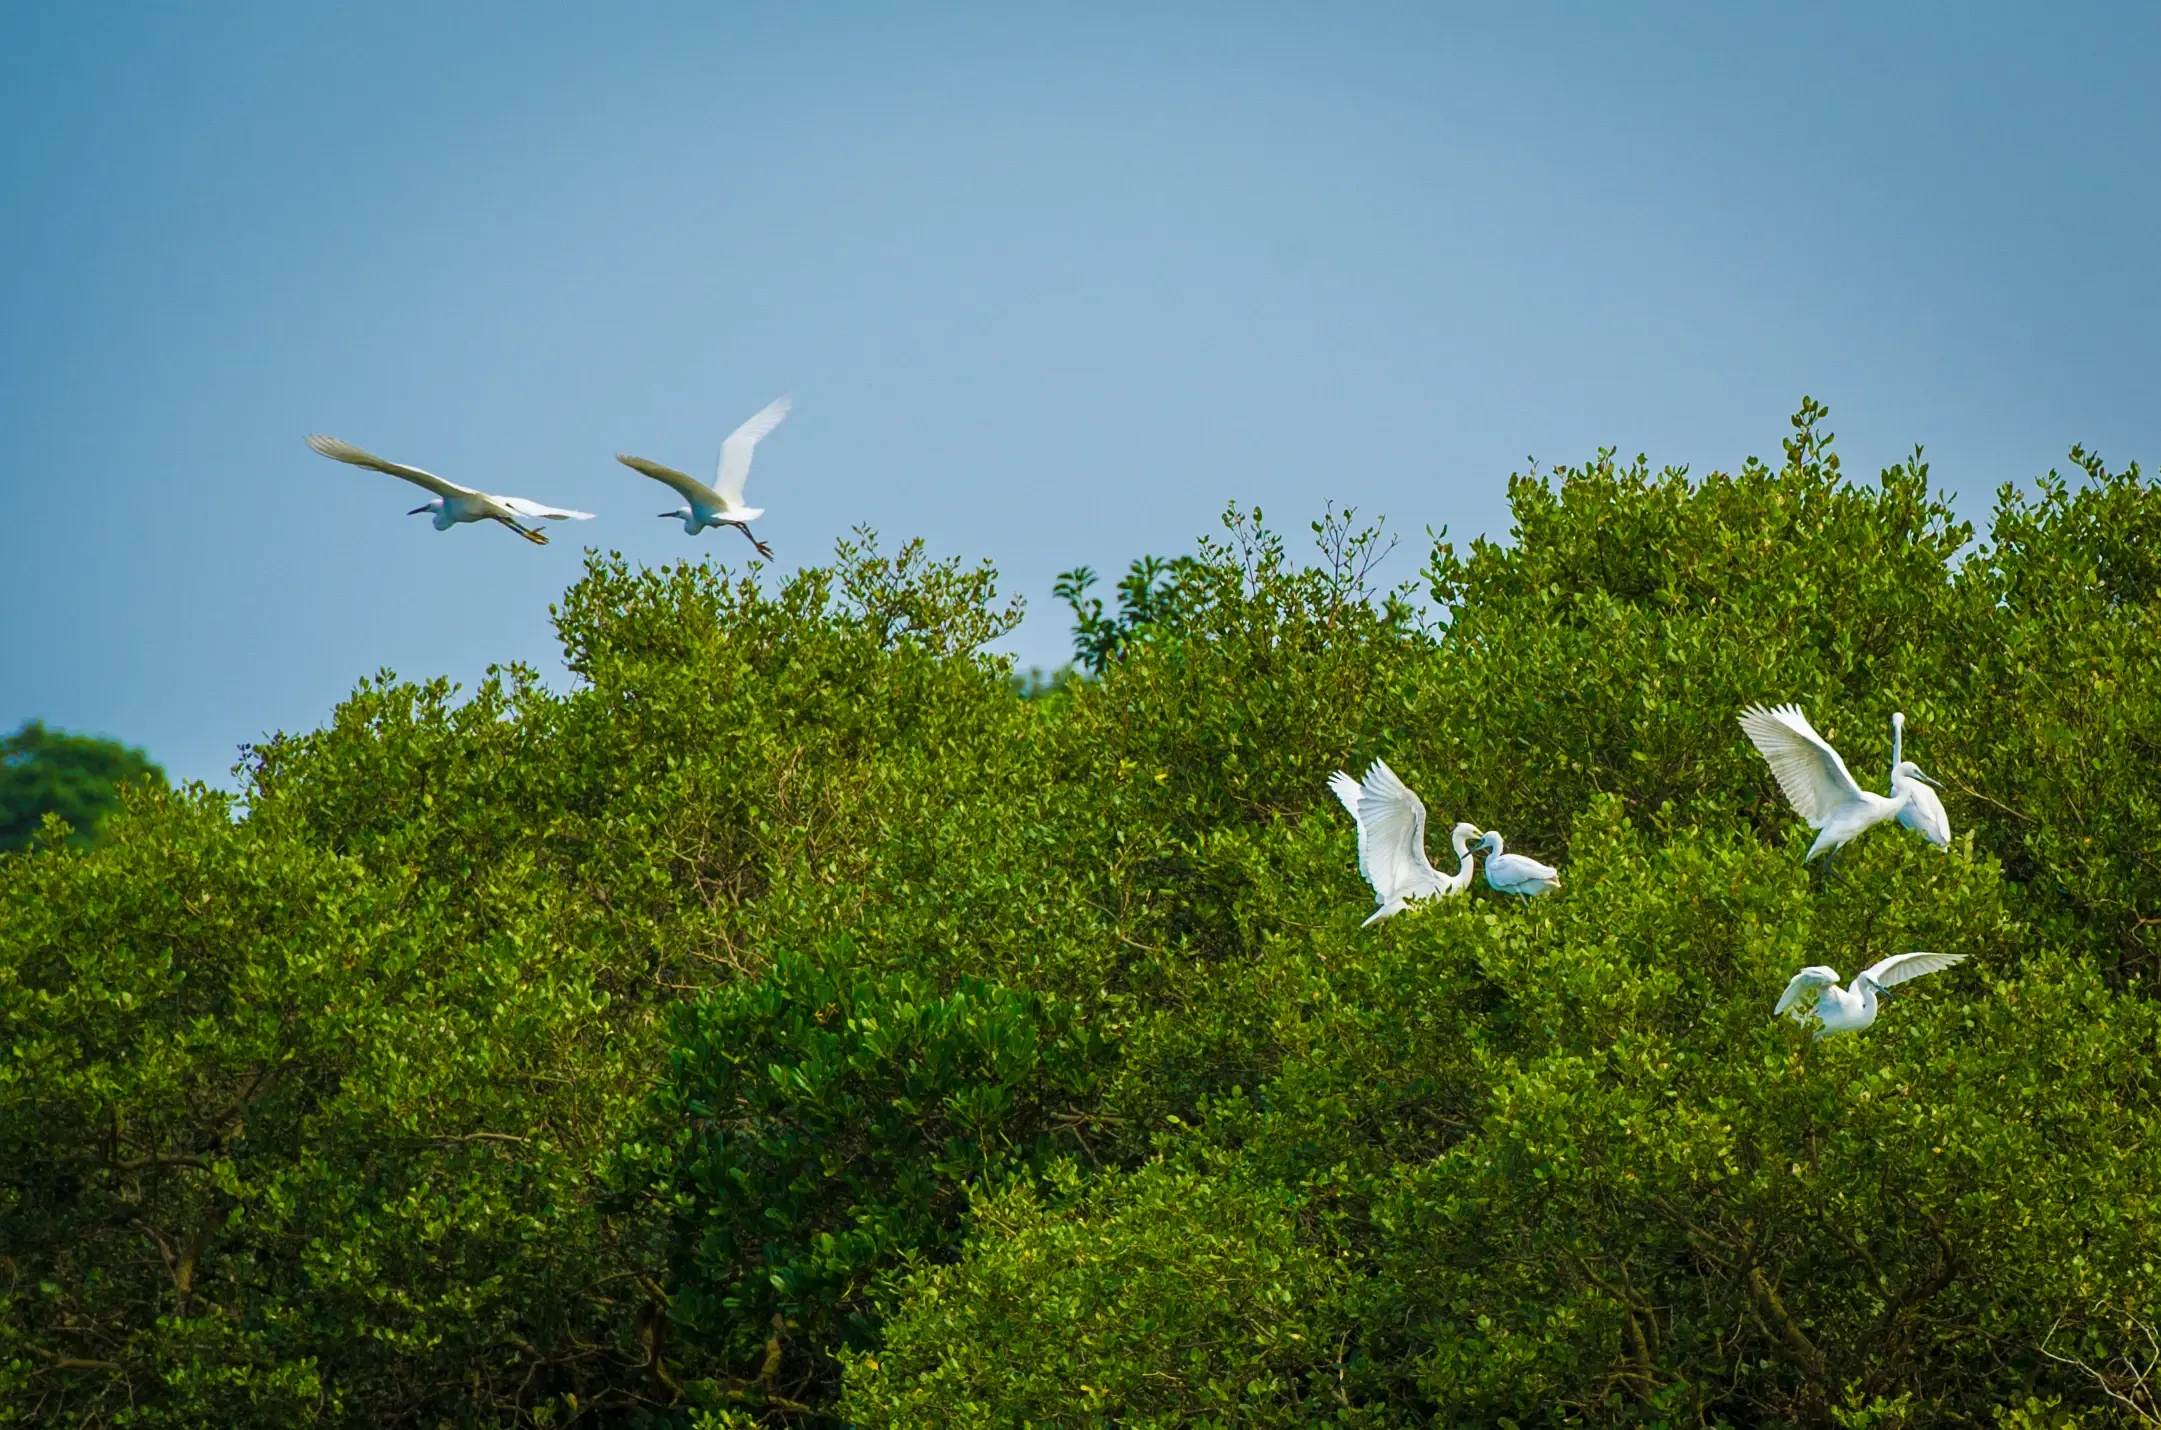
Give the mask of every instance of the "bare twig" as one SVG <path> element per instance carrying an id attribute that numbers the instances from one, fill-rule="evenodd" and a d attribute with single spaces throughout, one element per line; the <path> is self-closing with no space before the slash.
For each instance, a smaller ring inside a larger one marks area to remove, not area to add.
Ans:
<path id="1" fill-rule="evenodd" d="M 122 1173 L 130 1173 L 160 1166 L 170 1166 L 209 1171 L 211 1164 L 200 1157 L 183 1155 L 150 1154 L 140 1158 L 117 1160 L 110 1164 L 113 1170 Z"/>
<path id="2" fill-rule="evenodd" d="M 2161 1424 L 2161 1419 L 2139 1404 L 2139 1400 L 2152 1401 L 2147 1382 L 2161 1364 L 2161 1341 L 2156 1340 L 2154 1327 L 2143 1322 L 2133 1322 L 2148 1340 L 2153 1353 L 2142 1368 L 2128 1355 L 2119 1357 L 2130 1379 L 2132 1395 L 2128 1396 L 2118 1390 L 2113 1382 L 2118 1379 L 2078 1358 L 2058 1354 L 2049 1349 L 2049 1343 L 2060 1329 L 2063 1318 L 2061 1313 L 2038 1349 L 2048 1359 L 2080 1369 L 2106 1394 L 2137 1417 L 2139 1423 L 2149 1425 Z"/>
<path id="3" fill-rule="evenodd" d="M 116 1363 L 103 1360 L 65 1356 L 33 1344 L 28 1344 L 26 1348 L 34 1355 L 55 1369 L 116 1371 L 120 1368 Z"/>
<path id="4" fill-rule="evenodd" d="M 1981 801 L 2026 824 L 2039 825 L 2041 821 L 2010 806 L 1991 796 L 1968 787 L 1952 778 L 1949 782 L 1953 788 L 1966 797 Z"/>

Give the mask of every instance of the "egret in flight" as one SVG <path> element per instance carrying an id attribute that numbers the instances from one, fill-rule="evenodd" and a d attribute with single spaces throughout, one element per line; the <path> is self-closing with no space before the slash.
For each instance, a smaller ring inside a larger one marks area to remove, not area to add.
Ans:
<path id="1" fill-rule="evenodd" d="M 1811 827 L 1819 831 L 1804 860 L 1812 860 L 1825 851 L 1840 848 L 1872 826 L 1897 818 L 1914 803 L 1916 790 L 1933 782 L 1912 762 L 1898 761 L 1891 770 L 1891 797 L 1880 796 L 1859 787 L 1836 750 L 1816 732 L 1798 706 L 1789 704 L 1768 709 L 1754 705 L 1738 716 L 1742 728 L 1770 766 L 1791 805 Z"/>
<path id="2" fill-rule="evenodd" d="M 1480 831 L 1468 823 L 1456 823 L 1450 836 L 1460 866 L 1454 875 L 1442 875 L 1429 861 L 1424 846 L 1427 812 L 1421 800 L 1383 761 L 1375 761 L 1368 769 L 1362 784 L 1341 770 L 1332 775 L 1328 784 L 1357 824 L 1358 870 L 1374 889 L 1378 909 L 1360 927 L 1368 926 L 1402 911 L 1411 900 L 1463 892 L 1472 881 L 1475 863 L 1467 848 Z"/>
<path id="3" fill-rule="evenodd" d="M 1523 855 L 1506 853 L 1503 837 L 1495 831 L 1485 831 L 1477 843 L 1487 851 L 1486 876 L 1488 886 L 1502 893 L 1526 896 L 1540 895 L 1558 888 L 1561 882 L 1558 869 Z"/>
<path id="4" fill-rule="evenodd" d="M 456 524 L 494 519 L 535 544 L 548 545 L 548 535 L 525 524 L 519 518 L 538 520 L 592 519 L 593 513 L 557 508 L 520 498 L 489 494 L 456 484 L 419 468 L 391 462 L 341 440 L 323 435 L 311 435 L 305 439 L 310 448 L 325 457 L 397 476 L 433 493 L 432 499 L 406 514 L 434 513 L 433 526 L 444 531 Z"/>
<path id="5" fill-rule="evenodd" d="M 1965 960 L 1968 955 L 1927 952 L 1911 952 L 1888 957 L 1856 975 L 1849 989 L 1838 987 L 1839 973 L 1829 966 L 1807 966 L 1792 978 L 1774 1009 L 1774 1016 L 1790 1014 L 1796 1021 L 1805 1021 L 1813 1014 L 1821 1024 L 1814 1037 L 1818 1039 L 1842 1033 L 1863 1031 L 1876 1020 L 1879 992 L 1923 975 L 1949 968 Z M 1812 1008 L 1800 1006 L 1811 990 L 1817 994 Z"/>
<path id="6" fill-rule="evenodd" d="M 736 429 L 723 443 L 714 485 L 708 487 L 686 474 L 639 457 L 618 454 L 617 461 L 672 488 L 686 500 L 687 506 L 658 514 L 663 518 L 680 518 L 688 535 L 695 535 L 708 526 L 732 526 L 743 532 L 763 559 L 771 559 L 771 547 L 751 533 L 748 523 L 763 514 L 763 509 L 744 506 L 743 493 L 756 444 L 775 429 L 791 411 L 791 398 L 779 397 Z"/>
<path id="7" fill-rule="evenodd" d="M 1947 847 L 1950 841 L 1950 828 L 1947 814 L 1939 797 L 1931 788 L 1917 782 L 1909 786 L 1909 803 L 1897 816 L 1901 824 L 1920 833 L 1931 843 L 1940 848 Z M 1902 741 L 1905 718 L 1902 712 L 1892 715 L 1893 737 L 1893 796 L 1898 795 L 1897 768 L 1902 762 Z"/>

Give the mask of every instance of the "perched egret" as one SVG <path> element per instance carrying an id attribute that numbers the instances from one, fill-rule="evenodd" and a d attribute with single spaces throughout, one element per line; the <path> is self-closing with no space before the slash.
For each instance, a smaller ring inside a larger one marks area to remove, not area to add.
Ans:
<path id="1" fill-rule="evenodd" d="M 1502 836 L 1497 832 L 1485 831 L 1477 843 L 1487 851 L 1486 878 L 1489 887 L 1503 893 L 1527 896 L 1541 895 L 1559 887 L 1561 882 L 1557 869 L 1527 856 L 1506 853 Z"/>
<path id="2" fill-rule="evenodd" d="M 1901 824 L 1920 833 L 1931 843 L 1940 848 L 1947 847 L 1950 841 L 1950 828 L 1947 814 L 1940 799 L 1934 790 L 1916 782 L 1909 786 L 1909 803 L 1897 816 Z M 1893 774 L 1892 791 L 1894 798 L 1899 792 L 1896 770 L 1902 762 L 1902 739 L 1905 720 L 1903 713 L 1894 713 L 1892 717 L 1893 735 Z"/>
<path id="3" fill-rule="evenodd" d="M 1777 1004 L 1773 1015 L 1789 1014 L 1797 1021 L 1806 1021 L 1812 1014 L 1822 1023 L 1814 1036 L 1819 1039 L 1841 1033 L 1863 1031 L 1876 1020 L 1879 992 L 1923 975 L 1949 968 L 1965 960 L 1968 955 L 1927 952 L 1911 952 L 1888 957 L 1856 975 L 1850 989 L 1838 987 L 1839 974 L 1833 967 L 1807 966 L 1792 978 Z M 1818 991 L 1812 1008 L 1799 1006 L 1808 991 Z"/>
<path id="4" fill-rule="evenodd" d="M 1816 732 L 1798 706 L 1789 704 L 1773 708 L 1749 707 L 1738 716 L 1742 728 L 1768 763 L 1792 806 L 1818 834 L 1805 857 L 1806 861 L 1843 846 L 1874 825 L 1897 818 L 1914 803 L 1915 791 L 1933 782 L 1910 762 L 1898 761 L 1891 771 L 1891 797 L 1880 796 L 1859 787 L 1836 750 Z"/>
<path id="5" fill-rule="evenodd" d="M 1328 783 L 1357 825 L 1358 869 L 1373 888 L 1379 908 L 1361 927 L 1367 926 L 1400 912 L 1411 900 L 1463 892 L 1471 883 L 1475 864 L 1467 849 L 1479 831 L 1467 822 L 1454 825 L 1451 838 L 1460 866 L 1454 875 L 1442 875 L 1430 862 L 1423 846 L 1428 814 L 1421 800 L 1384 762 L 1377 761 L 1367 769 L 1363 784 L 1339 769 Z"/>
<path id="6" fill-rule="evenodd" d="M 518 517 L 543 520 L 592 519 L 592 513 L 552 507 L 525 499 L 488 494 L 449 481 L 424 470 L 388 461 L 341 440 L 323 435 L 311 435 L 305 439 L 310 448 L 325 457 L 397 476 L 434 493 L 433 499 L 406 514 L 434 513 L 433 526 L 444 531 L 456 524 L 485 520 L 497 521 L 536 544 L 548 544 L 547 535 L 522 523 Z"/>
<path id="7" fill-rule="evenodd" d="M 708 526 L 732 526 L 744 533 L 762 558 L 771 559 L 771 547 L 751 533 L 748 523 L 763 514 L 763 509 L 743 505 L 743 492 L 756 444 L 778 426 L 791 410 L 791 399 L 783 395 L 738 427 L 723 443 L 715 481 L 710 488 L 684 473 L 641 458 L 618 454 L 617 461 L 667 485 L 686 499 L 687 506 L 658 514 L 663 518 L 681 518 L 686 534 L 695 535 Z"/>

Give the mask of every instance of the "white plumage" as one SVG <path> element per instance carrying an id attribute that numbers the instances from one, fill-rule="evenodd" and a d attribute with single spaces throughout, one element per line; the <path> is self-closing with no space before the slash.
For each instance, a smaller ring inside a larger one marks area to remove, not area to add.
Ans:
<path id="1" fill-rule="evenodd" d="M 1819 1038 L 1867 1029 L 1877 1018 L 1879 992 L 1918 977 L 1955 966 L 1968 956 L 1920 951 L 1891 956 L 1855 975 L 1850 988 L 1839 988 L 1837 969 L 1820 965 L 1805 967 L 1790 980 L 1773 1013 L 1792 1016 L 1796 1021 L 1806 1021 L 1812 1014 L 1821 1024 L 1815 1035 Z M 1812 1007 L 1801 1006 L 1811 990 L 1817 994 Z"/>
<path id="2" fill-rule="evenodd" d="M 1950 826 L 1947 814 L 1938 795 L 1924 784 L 1916 780 L 1908 788 L 1908 805 L 1898 813 L 1898 823 L 1922 834 L 1929 842 L 1940 848 L 1947 847 L 1950 841 Z M 1893 714 L 1893 756 L 1892 792 L 1894 797 L 1900 792 L 1896 769 L 1903 763 L 1902 747 L 1905 718 L 1901 712 Z"/>
<path id="3" fill-rule="evenodd" d="M 1451 838 L 1460 866 L 1454 875 L 1442 875 L 1431 863 L 1423 846 L 1428 814 L 1421 800 L 1383 761 L 1370 765 L 1362 784 L 1340 769 L 1330 777 L 1329 786 L 1357 824 L 1358 869 L 1374 889 L 1378 910 L 1361 925 L 1365 927 L 1400 912 L 1412 900 L 1462 892 L 1471 883 L 1475 862 L 1466 851 L 1479 831 L 1467 822 L 1454 825 Z"/>
<path id="4" fill-rule="evenodd" d="M 489 520 L 503 524 L 535 544 L 548 544 L 547 534 L 523 524 L 517 517 L 539 520 L 592 519 L 592 513 L 553 507 L 523 498 L 493 495 L 463 486 L 416 467 L 392 462 L 336 438 L 313 434 L 305 439 L 310 448 L 325 457 L 397 476 L 434 494 L 432 500 L 406 514 L 434 513 L 433 526 L 440 531 L 460 523 Z"/>
<path id="5" fill-rule="evenodd" d="M 1560 887 L 1561 881 L 1557 868 L 1527 856 L 1505 852 L 1505 842 L 1498 832 L 1486 831 L 1477 842 L 1487 850 L 1486 877 L 1489 887 L 1506 894 L 1529 896 L 1542 895 Z"/>
<path id="6" fill-rule="evenodd" d="M 1837 751 L 1817 733 L 1798 706 L 1789 704 L 1768 708 L 1753 705 L 1740 713 L 1739 724 L 1770 766 L 1780 786 L 1797 813 L 1819 834 L 1804 858 L 1812 860 L 1821 853 L 1841 847 L 1872 826 L 1897 818 L 1914 803 L 1914 791 L 1931 782 L 1912 762 L 1897 762 L 1891 773 L 1892 796 L 1887 798 L 1860 788 Z"/>
<path id="7" fill-rule="evenodd" d="M 695 535 L 708 526 L 732 526 L 743 532 L 763 558 L 771 559 L 771 548 L 751 532 L 748 524 L 765 510 L 743 505 L 744 488 L 758 442 L 773 431 L 789 413 L 793 402 L 785 395 L 773 401 L 735 430 L 723 443 L 714 483 L 710 487 L 679 471 L 642 458 L 619 454 L 616 460 L 672 488 L 685 498 L 686 506 L 658 515 L 682 519 L 686 534 Z"/>

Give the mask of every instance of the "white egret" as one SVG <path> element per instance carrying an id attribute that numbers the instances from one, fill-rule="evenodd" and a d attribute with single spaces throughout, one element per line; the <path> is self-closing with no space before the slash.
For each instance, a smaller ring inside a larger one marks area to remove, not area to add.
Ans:
<path id="1" fill-rule="evenodd" d="M 1489 887 L 1503 893 L 1526 896 L 1542 895 L 1561 886 L 1558 869 L 1524 855 L 1506 853 L 1503 837 L 1497 832 L 1485 831 L 1477 842 L 1487 851 L 1486 878 Z"/>
<path id="2" fill-rule="evenodd" d="M 1898 815 L 1899 823 L 1922 834 L 1929 842 L 1940 848 L 1947 847 L 1950 841 L 1950 826 L 1944 806 L 1935 791 L 1916 781 L 1910 786 L 1909 803 Z M 1899 793 L 1896 771 L 1902 760 L 1902 741 L 1905 718 L 1902 712 L 1893 714 L 1893 797 Z"/>
<path id="3" fill-rule="evenodd" d="M 778 426 L 791 410 L 791 398 L 779 397 L 736 429 L 722 444 L 715 483 L 710 487 L 685 474 L 642 458 L 619 454 L 616 460 L 676 490 L 688 505 L 658 514 L 663 518 L 680 518 L 688 535 L 695 535 L 708 526 L 732 526 L 744 533 L 762 558 L 771 559 L 771 547 L 751 533 L 748 523 L 763 514 L 763 509 L 744 506 L 743 492 L 756 444 Z"/>
<path id="4" fill-rule="evenodd" d="M 592 519 L 591 513 L 548 506 L 522 498 L 493 495 L 456 484 L 424 470 L 389 461 L 341 440 L 323 435 L 309 435 L 305 440 L 312 450 L 328 458 L 397 476 L 434 493 L 433 499 L 406 514 L 434 513 L 434 529 L 445 530 L 456 524 L 486 520 L 498 521 L 535 544 L 548 544 L 548 535 L 522 523 L 520 517 L 539 520 Z"/>
<path id="5" fill-rule="evenodd" d="M 1450 836 L 1460 866 L 1454 875 L 1442 875 L 1430 862 L 1423 846 L 1428 814 L 1421 800 L 1383 761 L 1376 761 L 1368 768 L 1363 784 L 1341 770 L 1332 775 L 1328 784 L 1357 824 L 1358 870 L 1373 888 L 1379 909 L 1363 923 L 1362 928 L 1401 912 L 1411 900 L 1458 893 L 1468 888 L 1476 865 L 1467 848 L 1480 831 L 1468 823 L 1456 823 Z"/>
<path id="6" fill-rule="evenodd" d="M 1895 819 L 1914 802 L 1914 790 L 1933 782 L 1910 762 L 1896 762 L 1891 773 L 1892 796 L 1886 798 L 1860 788 L 1836 750 L 1816 732 L 1798 706 L 1790 704 L 1769 708 L 1750 706 L 1738 716 L 1742 728 L 1769 765 L 1792 806 L 1818 834 L 1804 860 L 1841 847 L 1875 824 Z"/>
<path id="7" fill-rule="evenodd" d="M 1839 973 L 1829 966 L 1807 966 L 1792 978 L 1774 1009 L 1774 1015 L 1788 1015 L 1803 1023 L 1812 1015 L 1822 1023 L 1814 1036 L 1818 1039 L 1842 1033 L 1863 1031 L 1875 1021 L 1878 1011 L 1878 995 L 1881 991 L 1926 974 L 1949 968 L 1965 960 L 1968 955 L 1927 952 L 1911 952 L 1890 956 L 1854 976 L 1850 989 L 1838 987 Z M 1812 989 L 1817 995 L 1812 1007 L 1799 1006 Z"/>

